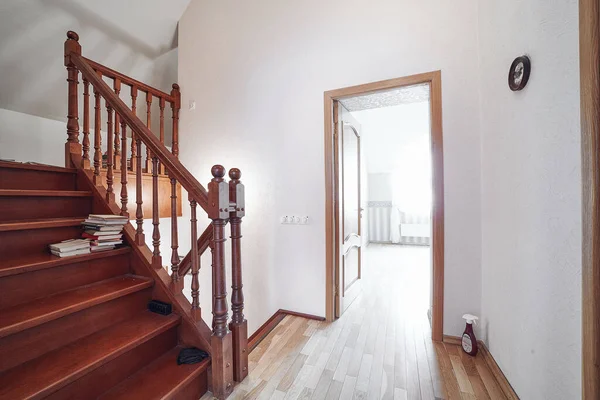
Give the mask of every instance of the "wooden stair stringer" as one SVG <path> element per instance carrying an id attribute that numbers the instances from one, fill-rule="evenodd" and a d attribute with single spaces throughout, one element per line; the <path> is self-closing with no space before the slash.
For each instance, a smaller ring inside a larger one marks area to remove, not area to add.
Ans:
<path id="1" fill-rule="evenodd" d="M 136 275 L 148 277 L 154 279 L 153 299 L 160 300 L 172 304 L 174 312 L 181 316 L 180 328 L 178 332 L 180 344 L 196 347 L 206 351 L 212 355 L 211 338 L 212 330 L 199 316 L 195 317 L 190 314 L 191 304 L 182 293 L 183 281 L 183 276 L 179 285 L 174 285 L 168 272 L 163 268 L 154 268 L 151 263 L 152 252 L 146 245 L 142 246 L 135 245 L 135 228 L 129 223 L 123 228 L 123 237 L 131 247 L 130 258 L 130 263 L 132 270 Z M 77 186 L 79 190 L 92 191 L 94 213 L 120 214 L 120 208 L 116 203 L 110 204 L 106 201 L 107 190 L 102 186 L 96 186 L 93 182 L 93 171 L 89 170 L 77 169 Z M 119 189 L 115 189 L 117 199 Z"/>

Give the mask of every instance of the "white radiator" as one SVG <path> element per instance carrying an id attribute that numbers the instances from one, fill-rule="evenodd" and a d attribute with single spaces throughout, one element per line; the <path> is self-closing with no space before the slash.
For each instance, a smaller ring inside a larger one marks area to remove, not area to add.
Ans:
<path id="1" fill-rule="evenodd" d="M 369 232 L 370 242 L 377 243 L 391 243 L 391 232 L 392 202 L 384 201 L 371 201 L 367 203 L 369 215 Z M 411 215 L 400 211 L 400 219 L 399 224 L 400 240 L 398 244 L 417 245 L 430 245 L 431 228 L 430 219 L 428 216 Z"/>

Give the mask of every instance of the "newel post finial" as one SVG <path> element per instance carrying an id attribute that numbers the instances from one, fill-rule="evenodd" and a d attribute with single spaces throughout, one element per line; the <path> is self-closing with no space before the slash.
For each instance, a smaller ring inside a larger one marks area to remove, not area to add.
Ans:
<path id="1" fill-rule="evenodd" d="M 64 45 L 64 53 L 65 61 L 64 65 L 68 67 L 72 65 L 72 63 L 70 59 L 70 55 L 73 54 L 81 55 L 81 46 L 79 43 L 79 36 L 76 32 L 72 31 L 67 31 L 67 38 Z"/>
<path id="2" fill-rule="evenodd" d="M 218 165 L 214 165 L 211 169 L 211 173 L 213 177 L 212 181 L 219 182 L 220 182 L 224 179 L 222 179 L 225 175 L 225 168 L 221 165 L 216 164 Z"/>
<path id="3" fill-rule="evenodd" d="M 79 41 L 79 36 L 76 32 L 69 30 L 67 33 L 67 38 L 72 40 Z"/>
<path id="4" fill-rule="evenodd" d="M 241 171 L 237 168 L 231 168 L 229 172 L 229 178 L 237 182 L 241 177 Z"/>

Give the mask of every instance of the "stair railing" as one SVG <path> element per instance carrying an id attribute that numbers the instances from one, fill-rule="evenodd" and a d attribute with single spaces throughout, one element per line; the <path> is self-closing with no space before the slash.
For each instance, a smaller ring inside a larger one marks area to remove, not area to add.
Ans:
<path id="1" fill-rule="evenodd" d="M 234 168 L 229 171 L 230 182 L 225 182 L 225 168 L 216 164 L 211 171 L 213 177 L 206 190 L 178 159 L 178 128 L 180 104 L 180 87 L 174 83 L 170 93 L 166 93 L 122 74 L 82 56 L 78 34 L 68 31 L 64 55 L 68 78 L 67 142 L 65 148 L 66 166 L 82 169 L 95 185 L 106 187 L 106 203 L 115 203 L 114 170 L 120 171 L 120 214 L 128 216 L 128 177 L 131 172 L 135 175 L 136 226 L 133 245 L 146 248 L 144 226 L 142 177 L 152 174 L 152 254 L 148 261 L 155 270 L 163 269 L 160 246 L 158 176 L 166 174 L 170 180 L 171 258 L 170 290 L 181 293 L 184 288 L 184 275 L 191 271 L 191 302 L 188 315 L 198 324 L 203 324 L 199 301 L 199 283 L 200 255 L 210 247 L 212 254 L 212 300 L 213 316 L 210 340 L 212 391 L 217 398 L 226 398 L 233 389 L 233 380 L 240 381 L 248 375 L 247 324 L 243 314 L 244 302 L 242 287 L 241 246 L 241 220 L 245 213 L 244 186 L 240 181 L 241 172 Z M 178 204 L 178 184 L 187 191 L 191 214 L 191 249 L 181 262 L 179 256 L 177 216 Z M 225 227 L 229 222 L 231 227 L 232 255 L 232 320 L 228 323 L 225 258 Z M 172 136 L 171 151 L 165 146 L 164 111 L 167 102 L 172 109 Z M 107 167 L 103 169 L 102 138 L 102 98 L 107 112 Z M 151 106 L 154 98 L 158 98 L 160 112 L 159 137 L 151 131 Z M 79 110 L 78 95 L 79 73 L 83 81 L 83 141 L 79 142 Z M 198 238 L 197 230 L 197 205 L 205 211 L 212 222 Z M 136 116 L 138 91 L 146 93 L 146 124 Z M 94 96 L 93 164 L 90 156 L 90 88 Z M 131 108 L 121 100 L 120 94 L 123 85 L 131 89 Z M 131 156 L 128 164 L 127 128 L 131 133 Z M 144 162 L 142 152 L 142 144 L 146 149 Z M 112 89 L 104 80 L 112 80 Z"/>

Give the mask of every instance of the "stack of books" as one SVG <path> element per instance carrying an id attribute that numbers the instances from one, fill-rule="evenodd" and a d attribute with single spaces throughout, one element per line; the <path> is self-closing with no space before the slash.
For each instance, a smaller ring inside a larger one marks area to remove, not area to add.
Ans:
<path id="1" fill-rule="evenodd" d="M 60 257 L 66 257 L 70 256 L 86 254 L 90 253 L 90 241 L 83 239 L 69 239 L 71 240 L 66 240 L 59 243 L 49 245 L 50 251 L 53 255 Z"/>
<path id="2" fill-rule="evenodd" d="M 122 238 L 122 232 L 124 225 L 128 223 L 128 218 L 124 216 L 110 215 L 90 214 L 89 216 L 82 224 L 85 230 L 82 235 L 83 238 L 90 240 L 90 248 L 91 252 L 95 252 L 109 250 L 116 248 L 119 245 L 123 243 Z"/>

